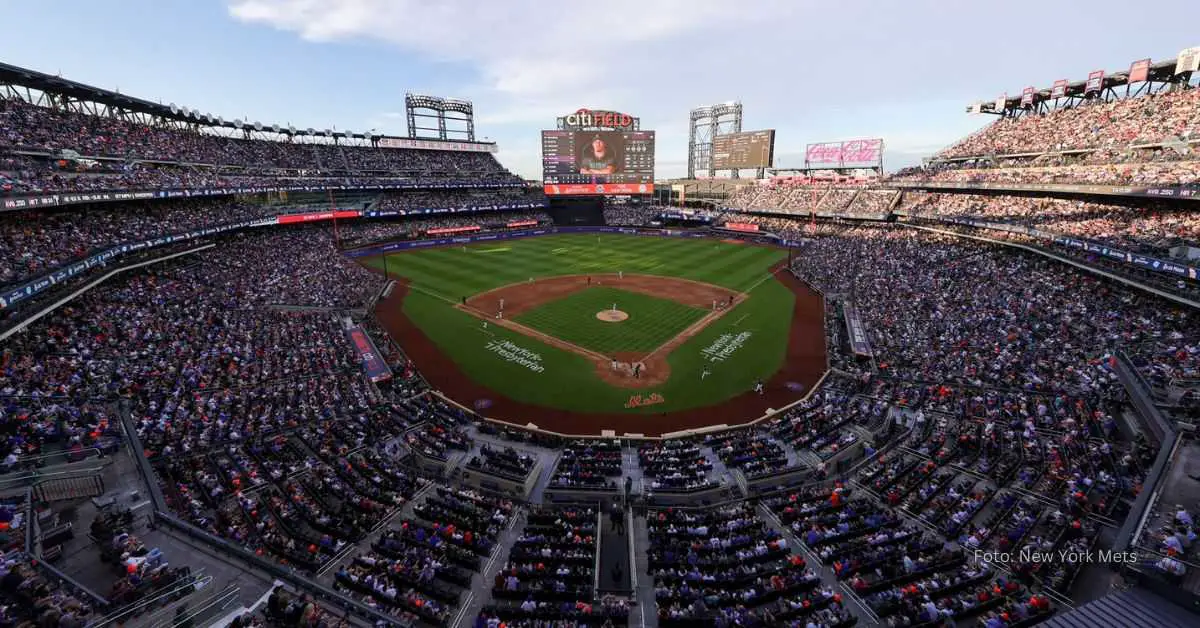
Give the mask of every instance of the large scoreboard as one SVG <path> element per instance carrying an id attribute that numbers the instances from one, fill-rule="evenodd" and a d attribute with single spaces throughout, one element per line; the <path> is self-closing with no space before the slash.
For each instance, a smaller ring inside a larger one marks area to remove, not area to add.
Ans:
<path id="1" fill-rule="evenodd" d="M 547 195 L 639 195 L 654 193 L 655 133 L 638 129 L 634 118 L 625 114 L 582 110 L 559 119 L 559 129 L 542 131 L 543 176 L 544 190 Z"/>
<path id="2" fill-rule="evenodd" d="M 773 167 L 775 129 L 725 134 L 713 137 L 713 170 L 725 170 Z"/>

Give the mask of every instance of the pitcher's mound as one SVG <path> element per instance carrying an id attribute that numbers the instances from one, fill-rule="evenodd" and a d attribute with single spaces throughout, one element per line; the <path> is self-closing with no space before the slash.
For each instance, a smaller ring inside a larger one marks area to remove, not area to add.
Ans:
<path id="1" fill-rule="evenodd" d="M 622 322 L 629 318 L 629 316 L 626 312 L 618 310 L 603 310 L 596 313 L 596 318 L 605 322 Z"/>

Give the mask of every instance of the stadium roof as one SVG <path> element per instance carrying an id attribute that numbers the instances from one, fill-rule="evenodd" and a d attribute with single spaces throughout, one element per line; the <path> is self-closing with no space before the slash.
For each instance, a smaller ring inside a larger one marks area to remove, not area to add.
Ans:
<path id="1" fill-rule="evenodd" d="M 391 139 L 441 141 L 433 138 L 414 138 L 373 133 L 358 133 L 310 129 L 301 129 L 275 124 L 263 124 L 239 120 L 229 120 L 192 109 L 159 103 L 92 86 L 57 76 L 0 62 L 0 84 L 16 85 L 84 101 L 97 103 L 126 110 L 195 125 L 242 130 L 250 130 L 298 136 L 316 136 L 363 139 Z M 457 139 L 452 141 L 457 143 L 492 144 L 491 142 L 472 142 Z"/>
<path id="2" fill-rule="evenodd" d="M 1176 78 L 1177 58 L 1150 64 L 1146 82 L 1167 82 Z M 1129 84 L 1129 68 L 1123 70 L 1104 74 L 1100 89 L 1104 90 L 1118 87 Z M 1084 79 L 1067 83 L 1064 97 L 1084 97 L 1088 80 Z M 969 114 L 975 107 L 979 107 L 979 113 L 999 113 L 996 109 L 995 105 L 999 98 L 991 100 L 974 103 L 966 107 Z M 1006 95 L 1005 110 L 1017 108 L 1021 106 L 1022 93 L 1018 92 L 1014 95 Z M 1053 99 L 1051 95 L 1052 87 L 1048 87 L 1034 90 L 1035 103 Z"/>

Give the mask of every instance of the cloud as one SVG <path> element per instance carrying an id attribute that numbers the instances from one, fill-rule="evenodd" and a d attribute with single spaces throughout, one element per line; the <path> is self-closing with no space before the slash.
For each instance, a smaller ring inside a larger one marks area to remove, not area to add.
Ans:
<path id="1" fill-rule="evenodd" d="M 432 62 L 464 63 L 476 72 L 478 84 L 464 95 L 474 101 L 481 133 L 501 139 L 503 161 L 528 176 L 540 167 L 540 156 L 506 148 L 513 132 L 527 133 L 536 139 L 536 129 L 553 124 L 554 118 L 584 106 L 628 111 L 647 120 L 679 119 L 669 132 L 660 131 L 660 140 L 686 148 L 686 116 L 688 107 L 706 100 L 669 87 L 677 81 L 710 83 L 708 101 L 728 98 L 705 74 L 703 57 L 737 45 L 733 40 L 798 10 L 795 0 L 760 0 L 731 9 L 727 0 L 613 0 L 591 5 L 523 0 L 480 2 L 476 0 L 417 1 L 413 0 L 230 0 L 229 15 L 242 22 L 292 32 L 305 40 L 325 43 L 367 38 L 383 42 Z M 663 95 L 680 102 L 652 104 Z M 511 161 L 515 154 L 523 155 L 519 164 Z M 380 113 L 369 122 L 391 117 Z M 657 84 L 669 89 L 656 95 Z"/>
<path id="2" fill-rule="evenodd" d="M 681 176 L 686 170 L 688 110 L 698 106 L 740 98 L 746 107 L 744 129 L 776 128 L 778 154 L 802 151 L 805 143 L 858 137 L 885 136 L 905 130 L 912 117 L 963 118 L 962 105 L 976 94 L 972 88 L 930 77 L 971 75 L 989 60 L 949 53 L 956 45 L 973 46 L 978 42 L 969 29 L 942 28 L 947 6 L 935 0 L 915 0 L 896 4 L 848 0 L 834 6 L 809 0 L 757 0 L 732 5 L 726 0 L 611 0 L 588 4 L 534 0 L 228 0 L 229 15 L 242 22 L 286 31 L 312 42 L 380 41 L 427 63 L 452 63 L 470 69 L 473 78 L 450 94 L 474 101 L 479 135 L 499 141 L 501 161 L 525 177 L 540 176 L 539 129 L 551 127 L 555 117 L 585 107 L 621 110 L 642 118 L 644 128 L 658 130 L 658 177 Z M 892 145 L 910 162 L 914 151 L 931 152 L 960 136 L 961 121 L 935 131 L 925 128 Z M 939 113 L 911 106 L 899 116 L 882 101 L 955 103 Z M 380 114 L 365 122 L 394 130 L 401 122 Z M 937 32 L 936 47 L 916 31 Z"/>

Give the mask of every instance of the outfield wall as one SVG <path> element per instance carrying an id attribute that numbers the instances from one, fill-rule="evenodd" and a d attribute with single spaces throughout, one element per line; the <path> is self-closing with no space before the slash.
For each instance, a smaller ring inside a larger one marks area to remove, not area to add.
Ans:
<path id="1" fill-rule="evenodd" d="M 469 244 L 490 241 L 500 241 L 556 234 L 620 234 L 665 237 L 705 238 L 723 235 L 706 229 L 692 230 L 644 228 L 606 226 L 560 226 L 518 230 L 451 237 L 393 242 L 348 251 L 343 254 L 352 258 L 371 257 L 394 252 L 416 249 Z M 795 248 L 802 244 L 797 241 L 786 240 L 764 234 L 761 243 Z"/>

